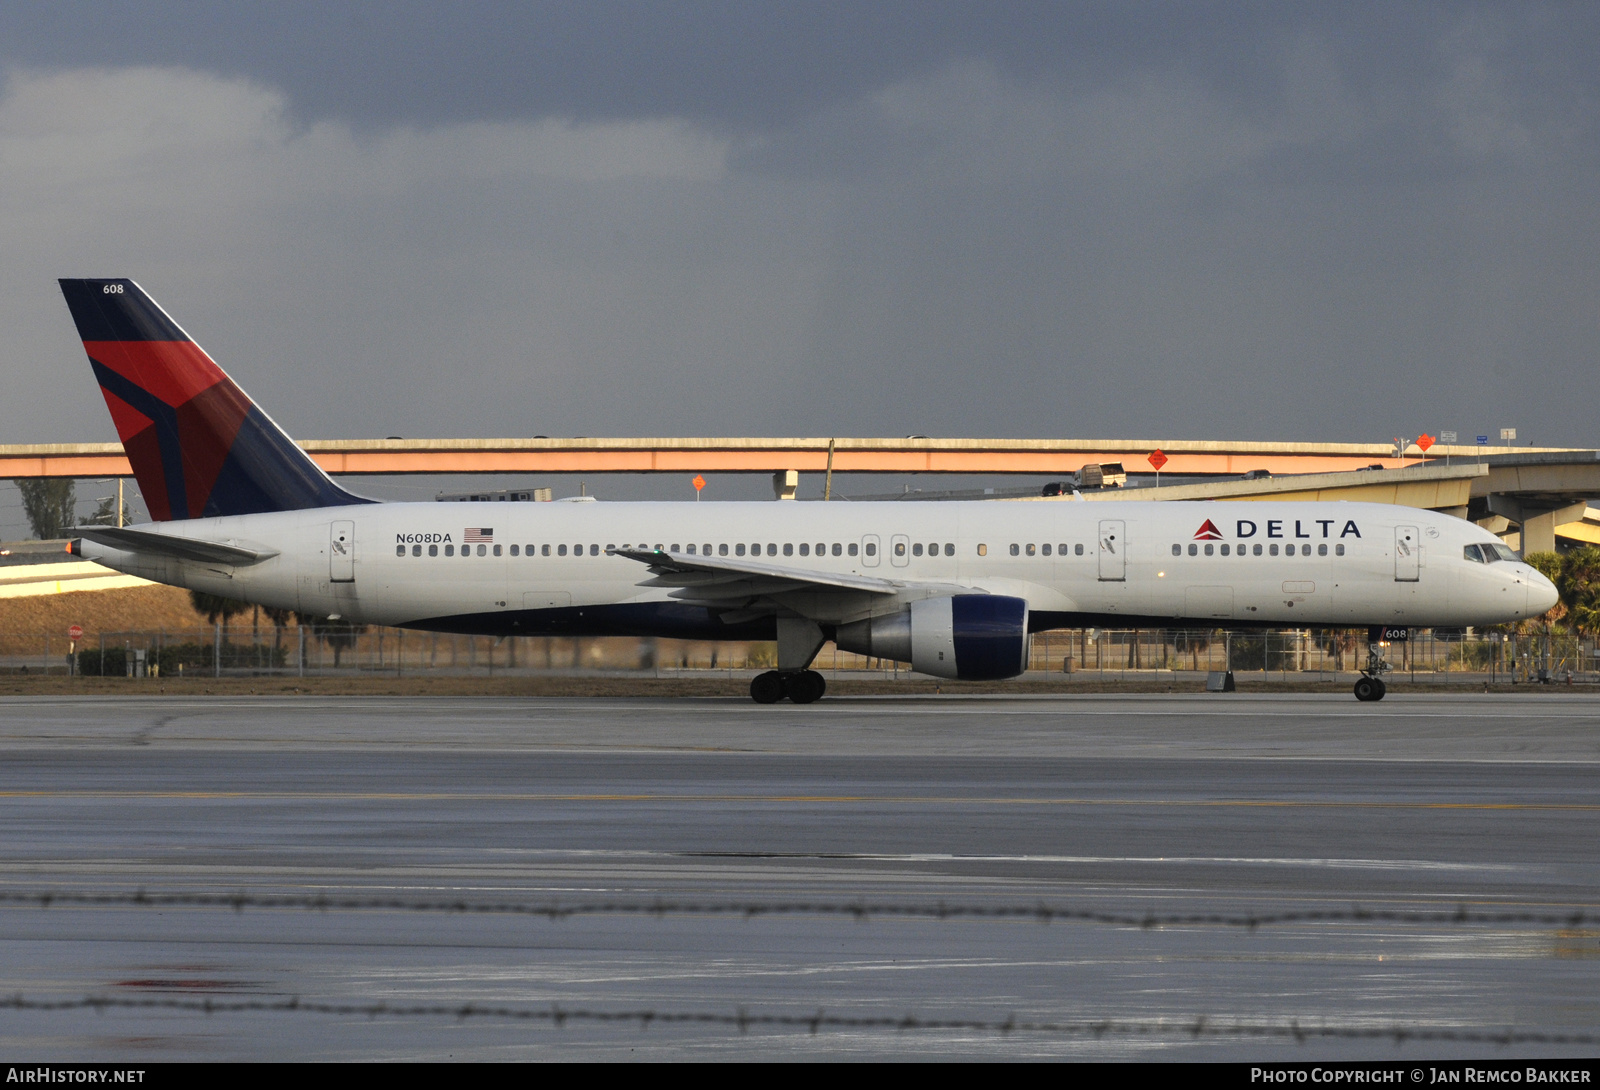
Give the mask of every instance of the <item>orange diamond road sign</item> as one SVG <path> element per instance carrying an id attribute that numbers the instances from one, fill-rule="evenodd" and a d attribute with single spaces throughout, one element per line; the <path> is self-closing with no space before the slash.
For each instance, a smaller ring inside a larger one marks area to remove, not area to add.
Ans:
<path id="1" fill-rule="evenodd" d="M 692 480 L 693 486 L 698 493 L 705 487 L 706 482 L 702 475 L 698 474 Z"/>
<path id="2" fill-rule="evenodd" d="M 84 630 L 79 624 L 74 624 L 69 627 L 68 633 L 71 640 L 81 640 Z"/>
<path id="3" fill-rule="evenodd" d="M 1169 459 L 1161 450 L 1158 449 L 1148 456 L 1149 463 L 1158 471 L 1167 463 Z"/>
<path id="4" fill-rule="evenodd" d="M 1425 434 L 1421 434 L 1416 441 L 1418 448 L 1425 453 L 1435 442 L 1435 437 Z"/>

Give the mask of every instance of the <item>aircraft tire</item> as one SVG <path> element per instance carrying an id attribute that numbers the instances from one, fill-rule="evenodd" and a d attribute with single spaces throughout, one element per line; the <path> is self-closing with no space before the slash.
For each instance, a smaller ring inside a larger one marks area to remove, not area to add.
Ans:
<path id="1" fill-rule="evenodd" d="M 1380 679 L 1364 676 L 1357 680 L 1354 686 L 1354 694 L 1359 701 L 1370 702 L 1381 700 L 1386 693 L 1386 687 Z"/>
<path id="2" fill-rule="evenodd" d="M 760 704 L 774 704 L 784 697 L 786 688 L 783 676 L 776 671 L 768 671 L 756 676 L 751 682 L 750 693 L 753 700 Z"/>
<path id="3" fill-rule="evenodd" d="M 826 681 L 820 673 L 808 670 L 791 676 L 787 679 L 788 696 L 794 704 L 809 704 L 821 698 L 826 691 Z"/>

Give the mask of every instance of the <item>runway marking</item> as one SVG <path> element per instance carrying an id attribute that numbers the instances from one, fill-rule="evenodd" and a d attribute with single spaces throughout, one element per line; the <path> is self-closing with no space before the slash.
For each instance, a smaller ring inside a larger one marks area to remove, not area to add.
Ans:
<path id="1" fill-rule="evenodd" d="M 782 803 L 1123 807 L 1290 808 L 1585 812 L 1600 811 L 1600 804 L 1566 803 L 1421 802 L 1253 799 L 1168 799 L 1048 797 L 707 794 L 533 793 L 362 792 L 170 791 L 87 791 L 17 790 L 0 792 L 0 799 L 211 800 L 311 801 L 530 802 L 719 803 Z"/>

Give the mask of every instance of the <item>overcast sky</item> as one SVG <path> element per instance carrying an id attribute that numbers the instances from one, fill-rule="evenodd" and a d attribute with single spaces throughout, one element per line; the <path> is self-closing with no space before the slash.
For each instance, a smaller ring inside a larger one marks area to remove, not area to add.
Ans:
<path id="1" fill-rule="evenodd" d="M 6 331 L 0 443 L 114 439 L 54 278 L 117 275 L 137 278 L 290 433 L 300 437 L 594 435 L 931 435 L 1365 440 L 1513 426 L 1534 443 L 1597 445 L 1594 362 L 1600 339 L 1600 4 L 755 3 L 359 4 L 11 3 L 0 8 L 0 320 Z"/>

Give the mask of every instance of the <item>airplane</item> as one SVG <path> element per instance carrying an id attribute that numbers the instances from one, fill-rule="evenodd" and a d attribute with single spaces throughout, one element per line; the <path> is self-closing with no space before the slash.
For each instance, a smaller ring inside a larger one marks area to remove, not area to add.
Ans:
<path id="1" fill-rule="evenodd" d="M 1559 600 L 1555 587 L 1492 534 L 1460 518 L 1412 508 L 1358 502 L 937 502 L 604 502 L 585 496 L 540 503 L 380 502 L 351 493 L 324 473 L 133 279 L 60 279 L 61 288 L 153 521 L 128 527 L 78 526 L 71 553 L 152 581 L 347 622 L 496 637 L 633 635 L 708 640 L 776 640 L 778 663 L 750 683 L 754 701 L 810 703 L 825 695 L 825 679 L 810 667 L 825 642 L 950 680 L 994 680 L 1025 673 L 1031 633 L 1060 628 L 1369 628 L 1369 656 L 1354 690 L 1361 701 L 1383 699 L 1382 637 L 1421 627 L 1494 625 L 1539 616 Z"/>

